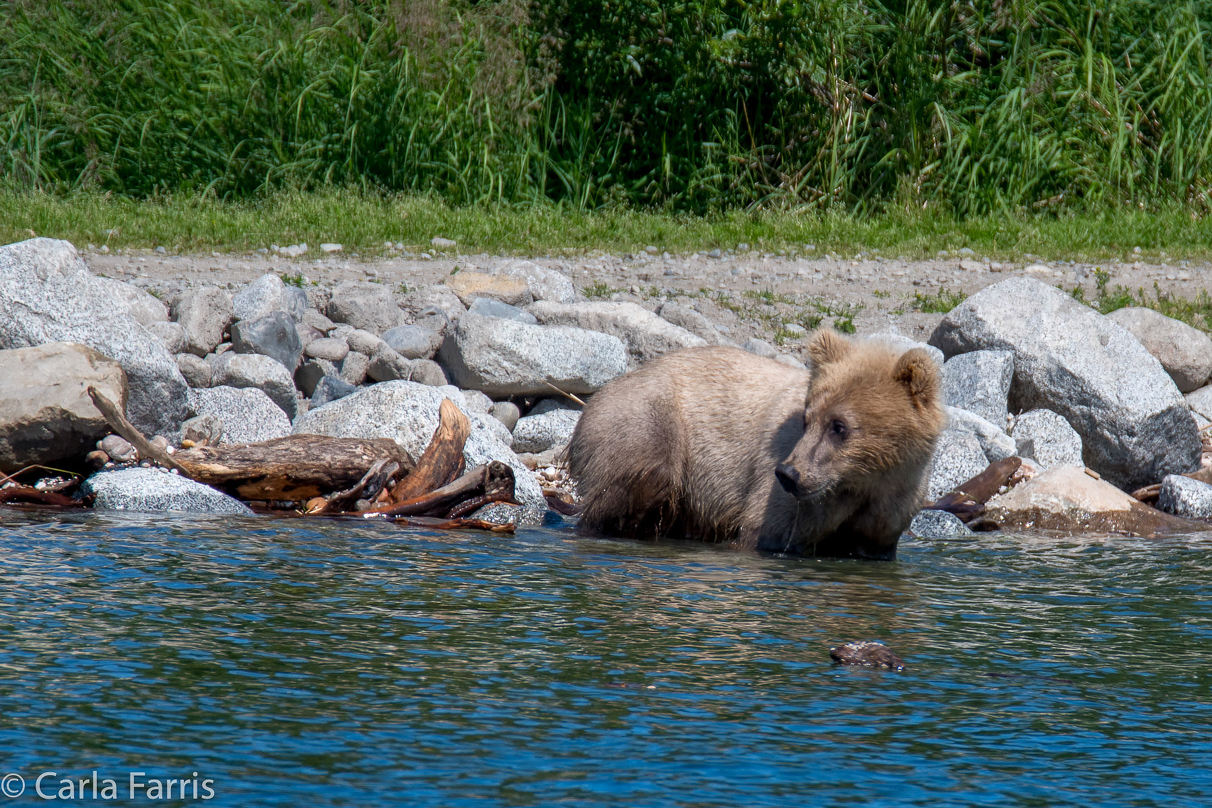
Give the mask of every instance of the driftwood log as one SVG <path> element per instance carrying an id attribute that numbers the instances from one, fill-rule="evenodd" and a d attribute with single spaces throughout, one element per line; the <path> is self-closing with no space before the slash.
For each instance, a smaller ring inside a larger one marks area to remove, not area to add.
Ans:
<path id="1" fill-rule="evenodd" d="M 471 431 L 470 420 L 451 400 L 443 399 L 439 409 L 439 426 L 413 471 L 392 489 L 391 498 L 394 503 L 401 503 L 447 485 L 461 476 L 465 471 L 464 448 Z"/>
<path id="2" fill-rule="evenodd" d="M 403 501 L 363 511 L 363 515 L 369 517 L 379 516 L 398 517 L 427 515 L 456 518 L 492 502 L 504 502 L 514 504 L 515 482 L 512 468 L 498 461 L 494 461 L 478 467 L 443 487 Z"/>
<path id="3" fill-rule="evenodd" d="M 999 492 L 1001 487 L 1007 485 L 1023 465 L 1020 457 L 1008 457 L 990 464 L 979 474 L 959 485 L 956 489 L 940 498 L 932 504 L 925 505 L 926 509 L 941 510 L 951 513 L 966 523 L 971 522 L 983 516 L 986 502 Z"/>

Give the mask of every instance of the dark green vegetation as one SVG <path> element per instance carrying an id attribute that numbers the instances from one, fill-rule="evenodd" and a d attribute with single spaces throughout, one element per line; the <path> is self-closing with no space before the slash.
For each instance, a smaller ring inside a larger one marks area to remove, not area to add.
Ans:
<path id="1" fill-rule="evenodd" d="M 452 205 L 559 203 L 568 209 L 651 205 L 698 213 L 755 205 L 778 209 L 827 208 L 859 213 L 940 208 L 957 217 L 1009 211 L 1043 212 L 1175 207 L 1201 217 L 1207 209 L 1212 116 L 1209 0 L 973 0 L 969 2 L 858 2 L 854 0 L 688 0 L 495 0 L 14 0 L 0 5 L 0 176 L 12 187 L 61 193 L 84 189 L 142 197 L 164 192 L 244 197 L 273 189 L 352 185 L 376 192 L 431 194 Z"/>
<path id="2" fill-rule="evenodd" d="M 1126 307 L 1144 307 L 1153 309 L 1166 316 L 1179 320 L 1205 331 L 1212 332 L 1212 298 L 1205 289 L 1200 291 L 1193 300 L 1162 290 L 1155 281 L 1152 296 L 1143 289 L 1133 290 L 1120 284 L 1109 290 L 1110 273 L 1098 268 L 1095 272 L 1095 297 L 1091 300 L 1087 299 L 1083 288 L 1079 286 L 1072 289 L 1071 294 L 1074 298 L 1089 305 L 1104 314 Z"/>

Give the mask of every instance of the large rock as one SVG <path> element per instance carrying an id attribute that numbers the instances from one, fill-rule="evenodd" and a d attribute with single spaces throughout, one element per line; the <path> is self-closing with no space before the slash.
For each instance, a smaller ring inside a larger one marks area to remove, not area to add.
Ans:
<path id="1" fill-rule="evenodd" d="M 222 386 L 192 391 L 190 408 L 197 416 L 215 416 L 222 424 L 223 443 L 253 443 L 292 435 L 291 422 L 283 410 L 259 389 Z"/>
<path id="2" fill-rule="evenodd" d="M 398 299 L 398 306 L 405 312 L 418 320 L 425 316 L 429 309 L 433 309 L 442 313 L 451 324 L 457 322 L 466 311 L 466 307 L 455 293 L 446 285 L 438 284 L 413 290 Z"/>
<path id="3" fill-rule="evenodd" d="M 212 386 L 213 368 L 211 364 L 202 358 L 190 353 L 181 353 L 174 356 L 179 369 L 190 388 L 204 388 Z"/>
<path id="4" fill-rule="evenodd" d="M 95 280 L 107 293 L 107 299 L 125 309 L 140 325 L 147 327 L 153 324 L 166 322 L 169 318 L 169 312 L 164 303 L 146 291 L 127 283 L 112 279 L 99 277 Z"/>
<path id="5" fill-rule="evenodd" d="M 1008 409 L 1007 405 L 1009 392 L 1014 373 L 1014 354 L 1007 351 L 974 351 L 952 357 L 943 365 L 943 389 L 945 404 L 972 412 L 1003 429 L 1007 423 Z"/>
<path id="6" fill-rule="evenodd" d="M 930 340 L 949 357 L 976 350 L 1006 350 L 1014 352 L 1015 372 L 1010 393 L 1010 406 L 1016 410 L 1047 408 L 1063 416 L 1082 437 L 1085 463 L 1118 487 L 1133 488 L 1156 482 L 1168 474 L 1189 472 L 1198 466 L 1201 446 L 1195 425 L 1177 388 L 1159 362 L 1126 330 L 1056 288 L 1029 278 L 1014 278 L 983 289 L 952 310 L 939 325 Z"/>
<path id="7" fill-rule="evenodd" d="M 675 350 L 706 345 L 706 341 L 683 328 L 677 326 L 636 304 L 627 302 L 593 302 L 562 304 L 540 300 L 527 309 L 543 324 L 571 326 L 612 335 L 623 341 L 633 362 L 639 364 Z"/>
<path id="8" fill-rule="evenodd" d="M 279 362 L 269 357 L 257 354 L 239 354 L 228 352 L 216 357 L 213 363 L 212 387 L 225 386 L 239 388 L 256 388 L 262 391 L 292 419 L 297 415 L 298 406 L 292 374 Z"/>
<path id="9" fill-rule="evenodd" d="M 475 299 L 480 297 L 492 299 L 514 306 L 522 306 L 530 304 L 533 300 L 527 281 L 521 278 L 467 271 L 461 271 L 447 278 L 444 283 L 455 294 L 465 306 L 470 306 Z"/>
<path id="10" fill-rule="evenodd" d="M 302 289 L 285 284 L 278 275 L 266 274 L 249 284 L 243 289 L 232 296 L 233 315 L 236 320 L 257 320 L 274 312 L 281 312 L 287 314 L 296 322 L 302 322 L 308 307 L 307 295 Z"/>
<path id="11" fill-rule="evenodd" d="M 1186 395 L 1185 400 L 1192 411 L 1208 420 L 1212 420 L 1212 385 L 1208 385 Z"/>
<path id="12" fill-rule="evenodd" d="M 231 326 L 232 345 L 233 351 L 237 353 L 264 355 L 274 359 L 284 366 L 288 371 L 293 372 L 299 364 L 303 351 L 303 345 L 291 316 L 284 312 L 275 311 L 255 320 L 242 320 Z"/>
<path id="13" fill-rule="evenodd" d="M 163 321 L 146 324 L 144 328 L 165 346 L 168 352 L 175 355 L 184 352 L 186 347 L 186 337 L 184 329 L 177 322 Z"/>
<path id="14" fill-rule="evenodd" d="M 294 431 L 338 437 L 393 438 L 415 461 L 422 455 L 439 423 L 439 407 L 444 398 L 451 399 L 471 419 L 472 433 L 465 446 L 464 456 L 467 469 L 495 460 L 507 463 L 515 472 L 517 500 L 525 506 L 527 522 L 540 522 L 546 506 L 542 491 L 533 476 L 512 450 L 502 442 L 490 416 L 470 411 L 461 392 L 450 386 L 438 388 L 407 381 L 394 381 L 377 384 L 308 412 L 299 419 Z"/>
<path id="15" fill-rule="evenodd" d="M 659 316 L 671 323 L 692 333 L 704 340 L 708 344 L 726 344 L 720 333 L 705 315 L 687 306 L 671 301 L 663 304 L 658 311 Z"/>
<path id="16" fill-rule="evenodd" d="M 1128 307 L 1111 312 L 1108 317 L 1132 333 L 1152 356 L 1156 357 L 1182 393 L 1189 393 L 1205 385 L 1212 376 L 1212 340 L 1200 330 L 1148 308 L 1140 307 Z"/>
<path id="17" fill-rule="evenodd" d="M 571 279 L 557 271 L 539 266 L 529 261 L 518 261 L 498 268 L 496 272 L 525 281 L 529 292 L 534 300 L 548 300 L 560 303 L 571 303 L 576 301 L 576 291 Z"/>
<path id="18" fill-rule="evenodd" d="M 960 485 L 985 470 L 989 463 L 981 446 L 975 435 L 970 432 L 948 429 L 941 432 L 932 460 L 928 483 L 927 499 L 934 500 L 954 490 Z"/>
<path id="19" fill-rule="evenodd" d="M 214 350 L 223 341 L 223 336 L 232 320 L 232 308 L 231 297 L 226 291 L 214 286 L 202 286 L 188 292 L 175 302 L 172 309 L 173 319 L 184 328 L 186 336 L 186 351 L 203 357 Z"/>
<path id="20" fill-rule="evenodd" d="M 418 317 L 413 324 L 402 325 L 389 330 L 383 334 L 383 340 L 394 350 L 408 359 L 430 359 L 436 354 L 444 339 L 449 327 L 449 321 L 443 313 L 435 309 L 430 309 L 428 314 Z"/>
<path id="21" fill-rule="evenodd" d="M 1017 455 L 1019 451 L 1014 440 L 996 425 L 976 414 L 960 408 L 948 406 L 944 408 L 948 416 L 947 429 L 972 433 L 977 439 L 989 463 Z"/>
<path id="22" fill-rule="evenodd" d="M 25 348 L 56 342 L 70 342 L 86 345 L 117 362 L 126 374 L 128 391 L 126 414 L 130 421 L 145 434 L 175 436 L 185 416 L 186 384 L 171 354 L 122 307 L 113 305 L 107 284 L 98 284 L 69 242 L 41 238 L 0 247 L 0 349 Z"/>
<path id="23" fill-rule="evenodd" d="M 554 447 L 567 445 L 582 413 L 576 410 L 559 408 L 537 414 L 532 414 L 519 419 L 512 430 L 512 447 L 515 452 L 539 453 Z"/>
<path id="24" fill-rule="evenodd" d="M 81 489 L 83 495 L 96 497 L 92 507 L 98 510 L 122 510 L 152 512 L 176 512 L 245 515 L 251 516 L 254 512 L 241 502 L 213 488 L 177 475 L 152 468 L 136 468 L 98 472 L 87 479 Z"/>
<path id="25" fill-rule="evenodd" d="M 1206 530 L 1208 526 L 1166 514 L 1142 504 L 1127 494 L 1106 482 L 1092 478 L 1082 470 L 1068 465 L 1044 471 L 1028 481 L 1019 484 L 1006 493 L 995 496 L 986 503 L 986 516 L 999 524 L 1005 530 L 1052 530 L 1068 532 L 1124 533 L 1145 536 Z"/>
<path id="26" fill-rule="evenodd" d="M 461 318 L 454 334 L 446 338 L 438 357 L 448 370 L 452 381 L 460 387 L 476 389 L 495 397 L 515 395 L 546 395 L 553 392 L 552 387 L 564 392 L 576 394 L 592 393 L 627 370 L 627 354 L 622 342 L 616 337 L 582 329 L 561 326 L 545 327 L 467 313 Z"/>
<path id="27" fill-rule="evenodd" d="M 337 286 L 333 291 L 325 312 L 332 321 L 349 325 L 379 335 L 401 323 L 401 312 L 394 300 L 390 289 L 385 285 L 368 282 L 348 281 Z"/>
<path id="28" fill-rule="evenodd" d="M 0 350 L 0 473 L 11 473 L 29 464 L 54 464 L 62 460 L 83 456 L 111 430 L 87 393 L 87 387 L 93 386 L 121 407 L 125 405 L 127 397 L 126 377 L 118 363 L 83 345 L 55 342 L 27 348 Z"/>
<path id="29" fill-rule="evenodd" d="M 491 298 L 479 297 L 474 299 L 468 308 L 468 312 L 482 316 L 499 317 L 529 324 L 539 324 L 536 317 L 523 309 L 499 301 Z"/>
<path id="30" fill-rule="evenodd" d="M 1011 434 L 1016 442 L 1019 456 L 1034 458 L 1043 469 L 1059 466 L 1072 466 L 1084 468 L 1081 436 L 1059 415 L 1047 409 L 1036 409 L 1017 416 Z"/>
<path id="31" fill-rule="evenodd" d="M 1164 479 L 1159 492 L 1158 508 L 1168 513 L 1183 517 L 1203 519 L 1212 518 L 1212 485 L 1180 475 L 1170 475 Z"/>
<path id="32" fill-rule="evenodd" d="M 907 532 L 916 537 L 930 539 L 957 538 L 971 536 L 975 533 L 970 529 L 957 517 L 949 512 L 929 509 L 925 509 L 915 515 Z"/>

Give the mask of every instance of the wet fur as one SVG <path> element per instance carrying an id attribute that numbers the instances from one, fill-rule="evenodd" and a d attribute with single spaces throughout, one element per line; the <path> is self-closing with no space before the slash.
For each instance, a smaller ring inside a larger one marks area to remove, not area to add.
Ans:
<path id="1" fill-rule="evenodd" d="M 610 383 L 589 401 L 570 442 L 566 458 L 584 504 L 581 531 L 637 538 L 684 538 L 721 542 L 773 552 L 893 557 L 897 540 L 922 502 L 927 467 L 943 420 L 937 367 L 920 349 L 900 356 L 879 345 L 854 343 L 830 332 L 818 332 L 809 348 L 813 370 L 807 372 L 733 348 L 695 348 L 668 355 Z M 783 490 L 775 476 L 775 466 L 788 461 L 817 492 L 799 499 Z M 840 452 L 821 442 L 821 429 L 837 417 L 850 418 L 856 429 Z"/>

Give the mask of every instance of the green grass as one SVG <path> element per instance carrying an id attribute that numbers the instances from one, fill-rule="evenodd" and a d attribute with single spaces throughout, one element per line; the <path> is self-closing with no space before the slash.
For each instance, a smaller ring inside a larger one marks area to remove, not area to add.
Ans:
<path id="1" fill-rule="evenodd" d="M 1110 274 L 1098 268 L 1095 272 L 1095 298 L 1088 300 L 1082 287 L 1076 285 L 1070 292 L 1076 300 L 1087 304 L 1104 314 L 1127 307 L 1143 307 L 1152 309 L 1168 317 L 1178 320 L 1207 332 L 1212 332 L 1212 298 L 1206 289 L 1200 290 L 1193 300 L 1162 290 L 1156 281 L 1151 295 L 1141 288 L 1134 291 L 1122 285 L 1109 289 Z"/>
<path id="2" fill-rule="evenodd" d="M 910 305 L 914 310 L 925 313 L 948 313 L 967 298 L 964 293 L 951 291 L 942 286 L 937 293 L 930 295 L 915 293 L 914 298 Z"/>
<path id="3" fill-rule="evenodd" d="M 861 215 L 835 212 L 739 211 L 703 215 L 627 209 L 584 211 L 554 205 L 534 206 L 485 205 L 454 207 L 429 197 L 376 194 L 357 190 L 326 190 L 314 193 L 285 191 L 243 200 L 219 201 L 208 195 L 165 195 L 142 201 L 90 192 L 59 195 L 0 190 L 0 240 L 6 243 L 36 235 L 67 239 L 79 246 L 107 244 L 111 249 L 165 247 L 171 252 L 236 252 L 306 242 L 317 257 L 320 242 L 335 241 L 345 245 L 345 254 L 376 255 L 385 252 L 384 242 L 403 243 L 412 251 L 427 250 L 434 235 L 456 239 L 459 253 L 572 254 L 593 250 L 639 253 L 649 244 L 674 253 L 736 248 L 741 242 L 761 251 L 818 257 L 832 252 L 847 258 L 877 248 L 884 257 L 932 258 L 941 250 L 957 251 L 965 246 L 990 259 L 1020 260 L 1026 252 L 1044 259 L 1133 260 L 1136 246 L 1145 260 L 1212 258 L 1212 218 L 1194 218 L 1182 208 L 1148 212 L 1126 209 L 1098 214 L 993 214 L 960 220 L 940 213 Z"/>

